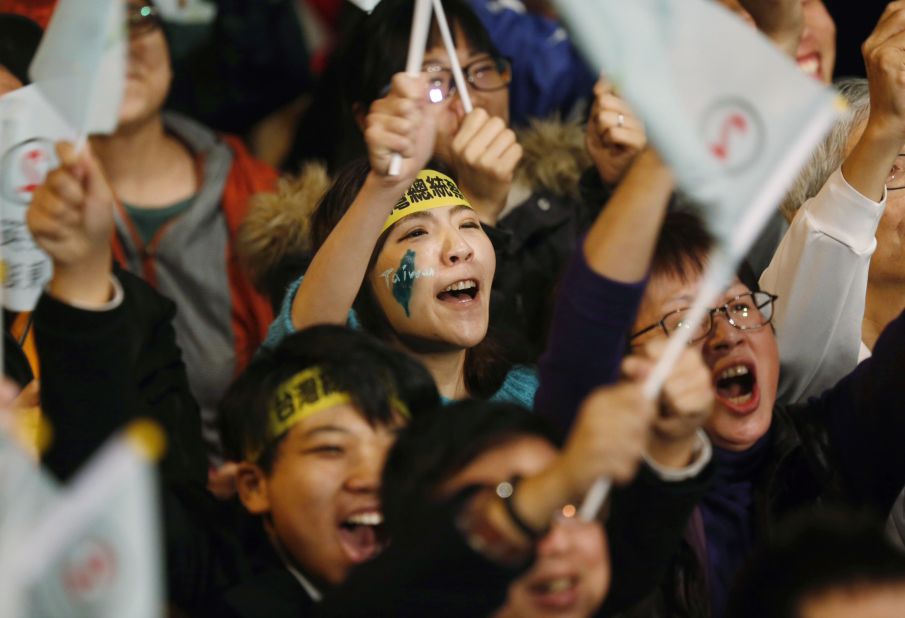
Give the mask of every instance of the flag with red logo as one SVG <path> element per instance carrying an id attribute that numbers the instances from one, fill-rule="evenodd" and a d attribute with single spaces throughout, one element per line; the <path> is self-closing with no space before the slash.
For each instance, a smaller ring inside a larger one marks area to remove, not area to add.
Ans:
<path id="1" fill-rule="evenodd" d="M 643 121 L 652 145 L 673 170 L 680 188 L 697 203 L 717 243 L 687 320 L 693 325 L 705 316 L 709 302 L 724 288 L 804 164 L 844 107 L 836 92 L 802 73 L 792 60 L 775 48 L 766 38 L 717 3 L 706 0 L 555 0 L 555 5 L 589 62 L 604 73 Z M 644 386 L 646 395 L 656 397 L 692 331 L 680 328 Z M 607 492 L 600 490 L 595 503 Z"/>
<path id="2" fill-rule="evenodd" d="M 13 566 L 0 575 L 11 582 L 15 592 L 11 617 L 157 618 L 163 614 L 163 598 L 161 540 L 154 465 L 138 429 L 133 426 L 107 443 L 85 466 L 70 484 L 61 490 L 52 508 L 36 514 L 29 529 L 12 547 Z"/>
<path id="3" fill-rule="evenodd" d="M 2 217 L 0 224 L 3 235 L 3 258 L 5 269 L 3 281 L 3 306 L 11 311 L 20 312 L 32 310 L 52 273 L 52 263 L 48 256 L 36 246 L 26 224 L 25 215 L 35 189 L 43 182 L 48 171 L 57 167 L 54 144 L 61 140 L 74 141 L 77 137 L 60 115 L 46 100 L 37 86 L 32 85 L 11 92 L 0 98 L 0 202 Z"/>
<path id="4" fill-rule="evenodd" d="M 674 171 L 680 187 L 706 210 L 706 218 L 723 252 L 741 259 L 813 150 L 837 117 L 841 103 L 836 91 L 803 74 L 793 61 L 781 52 L 765 37 L 716 2 L 697 0 L 556 0 L 556 4 L 587 58 L 605 74 L 644 122 L 651 142 Z"/>

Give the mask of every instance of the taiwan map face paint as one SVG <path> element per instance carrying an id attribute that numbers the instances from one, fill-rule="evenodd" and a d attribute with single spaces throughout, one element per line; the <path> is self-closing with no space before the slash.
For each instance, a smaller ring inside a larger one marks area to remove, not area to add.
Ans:
<path id="1" fill-rule="evenodd" d="M 473 347 L 485 338 L 489 320 L 489 301 L 496 261 L 494 250 L 476 212 L 471 208 L 450 179 L 435 171 L 424 170 L 397 202 L 385 223 L 379 249 L 374 256 L 367 278 L 374 300 L 391 331 L 406 345 L 427 344 L 434 348 L 455 350 Z"/>
<path id="2" fill-rule="evenodd" d="M 407 317 L 411 317 L 409 306 L 412 294 L 412 289 L 416 280 L 423 277 L 434 277 L 436 273 L 432 267 L 422 271 L 417 270 L 415 265 L 416 253 L 412 250 L 408 250 L 402 259 L 397 270 L 388 269 L 380 274 L 384 279 L 388 289 L 392 289 L 394 298 L 403 308 Z"/>
<path id="3" fill-rule="evenodd" d="M 397 274 L 393 286 L 393 295 L 396 300 L 403 308 L 407 317 L 411 317 L 409 306 L 415 279 L 406 276 L 407 271 L 414 273 L 415 269 L 415 251 L 408 250 L 400 263 L 397 273 L 401 273 L 401 277 Z"/>

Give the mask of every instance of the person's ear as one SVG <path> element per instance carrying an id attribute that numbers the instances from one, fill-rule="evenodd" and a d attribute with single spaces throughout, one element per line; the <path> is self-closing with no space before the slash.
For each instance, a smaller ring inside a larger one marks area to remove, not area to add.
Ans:
<path id="1" fill-rule="evenodd" d="M 237 487 L 240 501 L 248 512 L 256 516 L 270 512 L 270 502 L 267 476 L 259 466 L 248 462 L 242 462 L 238 464 Z"/>

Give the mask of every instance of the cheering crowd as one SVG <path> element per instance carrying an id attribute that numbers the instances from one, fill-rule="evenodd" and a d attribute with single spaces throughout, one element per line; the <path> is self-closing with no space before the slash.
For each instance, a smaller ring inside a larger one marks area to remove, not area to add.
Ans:
<path id="1" fill-rule="evenodd" d="M 279 125 L 274 149 L 230 135 L 263 99 L 285 103 L 284 85 L 245 66 L 219 74 L 217 92 L 252 92 L 208 106 L 210 93 L 168 98 L 172 84 L 182 96 L 213 78 L 196 64 L 176 60 L 176 35 L 152 0 L 127 0 L 128 73 L 116 132 L 92 137 L 86 147 L 57 143 L 57 164 L 34 191 L 25 220 L 35 243 L 52 259 L 53 273 L 33 311 L 6 316 L 4 426 L 35 451 L 34 435 L 11 428 L 37 413 L 54 434 L 38 459 L 58 480 L 69 480 L 109 436 L 136 417 L 153 418 L 166 432 L 167 450 L 159 465 L 167 609 L 171 616 L 819 617 L 905 617 L 905 47 L 905 0 L 889 2 L 862 49 L 867 76 L 834 84 L 849 105 L 807 163 L 726 288 L 713 298 L 701 322 L 687 318 L 716 246 L 703 210 L 678 188 L 674 173 L 649 142 L 644 123 L 606 77 L 593 75 L 558 25 L 554 4 L 442 0 L 455 48 L 433 20 L 419 76 L 404 72 L 413 22 L 413 0 L 382 0 L 369 14 L 345 3 L 334 46 L 300 114 Z M 817 81 L 831 82 L 836 28 L 822 0 L 719 0 Z M 0 95 L 22 88 L 42 34 L 41 15 L 0 3 Z M 673 334 L 685 330 L 691 338 L 654 401 L 643 389 Z M 258 22 L 262 55 L 291 31 L 271 1 Z M 602 477 L 614 483 L 603 508 L 589 513 L 581 504 Z M 221 2 L 222 34 L 237 30 L 243 2 Z M 286 173 L 260 160 L 276 150 Z"/>

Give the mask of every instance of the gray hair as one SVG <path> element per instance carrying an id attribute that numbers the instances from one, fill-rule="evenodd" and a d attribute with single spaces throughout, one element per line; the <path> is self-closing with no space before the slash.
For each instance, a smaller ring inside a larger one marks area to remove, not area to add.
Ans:
<path id="1" fill-rule="evenodd" d="M 870 103 L 868 81 L 863 78 L 845 78 L 835 82 L 836 88 L 848 103 L 848 108 L 842 115 L 823 142 L 818 146 L 802 170 L 781 204 L 780 208 L 784 216 L 791 221 L 800 206 L 817 194 L 829 178 L 841 165 L 846 155 L 846 146 L 852 131 L 866 121 L 869 115 Z"/>

